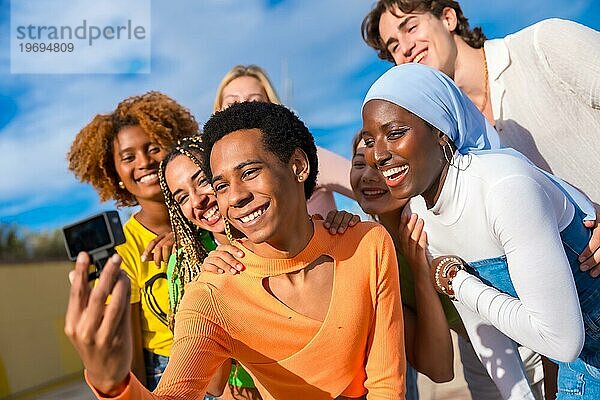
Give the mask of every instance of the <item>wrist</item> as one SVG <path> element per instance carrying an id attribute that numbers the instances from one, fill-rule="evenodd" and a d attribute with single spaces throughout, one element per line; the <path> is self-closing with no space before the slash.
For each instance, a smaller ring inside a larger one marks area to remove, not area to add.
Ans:
<path id="1" fill-rule="evenodd" d="M 436 290 L 440 293 L 447 295 L 451 300 L 455 299 L 455 293 L 453 285 L 453 279 L 455 278 L 459 271 L 466 270 L 463 261 L 457 257 L 451 256 L 440 258 L 435 269 L 434 278 Z"/>
<path id="2" fill-rule="evenodd" d="M 122 394 L 127 388 L 129 384 L 130 378 L 129 372 L 123 379 L 119 380 L 108 380 L 98 379 L 93 376 L 93 374 L 90 374 L 88 370 L 84 370 L 85 378 L 89 386 L 96 392 L 99 397 L 104 398 L 113 398 L 118 396 Z"/>

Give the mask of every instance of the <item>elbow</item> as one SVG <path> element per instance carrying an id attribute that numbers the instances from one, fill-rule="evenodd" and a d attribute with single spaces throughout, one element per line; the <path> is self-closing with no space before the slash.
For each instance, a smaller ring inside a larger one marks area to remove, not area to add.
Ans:
<path id="1" fill-rule="evenodd" d="M 557 361 L 562 362 L 572 362 L 576 360 L 579 356 L 583 348 L 584 342 L 583 338 L 579 341 L 574 341 L 572 340 L 562 345 L 556 355 L 549 355 L 549 357 Z"/>
<path id="2" fill-rule="evenodd" d="M 445 383 L 450 381 L 454 379 L 454 373 L 453 368 L 449 368 L 451 369 L 442 369 L 435 371 L 429 371 L 431 372 L 424 374 L 435 383 Z"/>
<path id="3" fill-rule="evenodd" d="M 224 391 L 224 387 L 223 389 L 211 390 L 207 390 L 206 395 L 213 397 L 219 398 L 223 395 Z"/>
<path id="4" fill-rule="evenodd" d="M 557 354 L 548 354 L 548 357 L 560 362 L 572 362 L 576 360 L 579 356 L 583 348 L 585 339 L 585 334 L 582 326 L 581 332 L 577 334 L 573 334 L 573 332 L 569 332 L 570 334 L 564 337 L 554 345 L 557 351 L 553 352 Z"/>
<path id="5" fill-rule="evenodd" d="M 452 362 L 448 363 L 439 363 L 435 365 L 430 365 L 427 367 L 419 367 L 415 366 L 415 369 L 419 372 L 427 376 L 431 380 L 436 383 L 443 383 L 448 382 L 454 379 L 454 368 Z"/>

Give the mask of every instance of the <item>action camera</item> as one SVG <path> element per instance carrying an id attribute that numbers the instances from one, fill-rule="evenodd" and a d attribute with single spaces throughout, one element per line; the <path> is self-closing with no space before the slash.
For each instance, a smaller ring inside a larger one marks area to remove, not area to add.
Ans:
<path id="1" fill-rule="evenodd" d="M 115 246 L 124 243 L 125 239 L 119 215 L 117 211 L 107 211 L 66 226 L 62 230 L 69 260 L 75 261 L 78 254 L 83 251 L 90 255 L 94 269 L 89 274 L 89 280 L 97 279 L 108 258 L 115 253 Z"/>

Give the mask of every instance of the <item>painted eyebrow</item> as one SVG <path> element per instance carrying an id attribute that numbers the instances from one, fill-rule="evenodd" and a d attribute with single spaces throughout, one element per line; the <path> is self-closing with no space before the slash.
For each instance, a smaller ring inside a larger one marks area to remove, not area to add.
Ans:
<path id="1" fill-rule="evenodd" d="M 262 161 L 258 160 L 246 160 L 236 165 L 233 169 L 236 171 L 238 171 L 249 165 L 254 164 L 262 163 Z M 217 181 L 223 179 L 223 175 L 216 175 L 218 176 L 213 176 L 212 182 L 210 183 L 214 184 Z"/>

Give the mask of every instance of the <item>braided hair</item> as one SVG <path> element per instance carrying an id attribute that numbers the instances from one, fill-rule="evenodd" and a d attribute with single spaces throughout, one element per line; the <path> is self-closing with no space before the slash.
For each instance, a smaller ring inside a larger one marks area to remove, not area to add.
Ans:
<path id="1" fill-rule="evenodd" d="M 179 139 L 160 164 L 159 171 L 159 181 L 168 211 L 177 249 L 175 267 L 169 283 L 170 292 L 174 294 L 174 302 L 171 306 L 171 312 L 169 316 L 169 326 L 173 329 L 174 317 L 184 292 L 185 285 L 196 278 L 201 271 L 201 265 L 208 253 L 200 241 L 199 236 L 202 230 L 185 217 L 179 205 L 175 200 L 172 193 L 167 185 L 165 171 L 169 162 L 179 156 L 187 156 L 197 167 L 201 169 L 201 137 L 197 135 Z M 176 283 L 179 282 L 180 293 L 175 291 Z"/>

